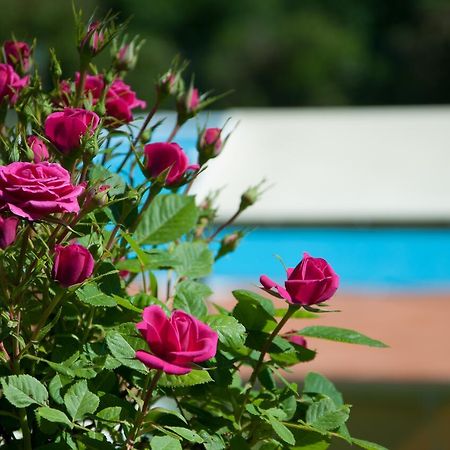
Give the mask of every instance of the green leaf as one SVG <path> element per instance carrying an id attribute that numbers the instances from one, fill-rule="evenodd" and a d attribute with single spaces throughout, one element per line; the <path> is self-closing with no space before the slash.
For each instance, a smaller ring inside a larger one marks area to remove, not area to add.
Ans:
<path id="1" fill-rule="evenodd" d="M 39 407 L 36 411 L 36 415 L 53 423 L 58 423 L 66 425 L 72 429 L 73 425 L 64 412 L 53 408 L 47 407 Z"/>
<path id="2" fill-rule="evenodd" d="M 246 338 L 246 332 L 245 327 L 241 324 L 233 316 L 219 315 L 212 316 L 209 316 L 206 321 L 211 328 L 218 332 L 220 342 L 226 346 L 232 348 L 239 348 L 243 346 Z"/>
<path id="3" fill-rule="evenodd" d="M 116 173 L 111 172 L 105 167 L 99 164 L 95 164 L 90 167 L 90 179 L 96 184 L 105 184 L 109 186 L 108 193 L 111 197 L 121 194 L 125 192 L 125 183 L 121 176 Z"/>
<path id="4" fill-rule="evenodd" d="M 275 312 L 272 301 L 250 291 L 242 290 L 236 290 L 232 292 L 238 302 L 233 311 L 233 316 L 248 330 L 263 330 L 269 322 L 273 324 L 276 322 L 273 316 Z"/>
<path id="5" fill-rule="evenodd" d="M 373 339 L 353 330 L 342 328 L 326 326 L 310 326 L 298 331 L 298 334 L 304 336 L 324 339 L 341 342 L 382 348 L 389 347 L 381 341 Z"/>
<path id="6" fill-rule="evenodd" d="M 64 397 L 64 403 L 73 420 L 81 420 L 87 414 L 93 414 L 96 410 L 99 404 L 99 397 L 88 390 L 87 380 L 82 380 L 70 387 Z"/>
<path id="7" fill-rule="evenodd" d="M 135 357 L 135 351 L 132 347 L 119 332 L 115 331 L 109 331 L 106 336 L 106 341 L 109 349 L 111 353 L 121 364 L 125 366 L 143 373 L 147 373 L 146 367 L 139 361 Z"/>
<path id="8" fill-rule="evenodd" d="M 388 450 L 387 448 L 375 443 L 364 440 L 353 438 L 352 437 L 351 442 L 366 450 Z"/>
<path id="9" fill-rule="evenodd" d="M 92 282 L 79 288 L 75 291 L 78 298 L 82 302 L 93 306 L 108 307 L 113 307 L 117 305 L 116 301 L 111 297 L 102 292 L 94 282 Z"/>
<path id="10" fill-rule="evenodd" d="M 173 254 L 177 261 L 174 265 L 174 269 L 180 277 L 198 278 L 206 276 L 210 274 L 214 260 L 213 255 L 207 244 L 203 242 L 183 242 L 176 247 Z"/>
<path id="11" fill-rule="evenodd" d="M 23 408 L 35 403 L 42 405 L 44 405 L 48 399 L 48 393 L 46 388 L 35 378 L 29 375 L 15 375 L 6 377 L 1 379 L 1 384 L 3 388 L 3 394 L 12 405 L 18 408 Z"/>
<path id="12" fill-rule="evenodd" d="M 271 425 L 276 434 L 285 442 L 291 445 L 295 445 L 295 440 L 294 436 L 290 430 L 283 424 L 279 421 L 273 417 L 269 416 L 268 418 L 269 422 Z"/>
<path id="13" fill-rule="evenodd" d="M 191 372 L 185 375 L 171 375 L 163 374 L 159 380 L 158 384 L 165 387 L 180 387 L 191 386 L 199 384 L 203 384 L 212 381 L 212 379 L 208 371 L 200 370 L 192 370 Z"/>
<path id="14" fill-rule="evenodd" d="M 174 194 L 159 195 L 153 200 L 148 209 L 144 212 L 140 223 L 134 235 L 135 239 L 141 244 L 159 244 L 169 242 L 178 239 L 193 228 L 197 222 L 198 212 L 193 195 L 189 196 Z"/>
<path id="15" fill-rule="evenodd" d="M 246 301 L 260 304 L 263 309 L 271 316 L 275 316 L 276 311 L 271 300 L 254 292 L 246 290 L 235 290 L 231 292 L 235 298 L 239 301 Z"/>
<path id="16" fill-rule="evenodd" d="M 152 450 L 182 450 L 182 448 L 180 442 L 176 439 L 172 437 L 168 436 L 156 436 L 151 439 L 150 446 Z"/>
<path id="17" fill-rule="evenodd" d="M 184 439 L 190 442 L 197 443 L 201 443 L 204 441 L 203 440 L 196 432 L 189 429 L 183 427 L 171 426 L 166 426 L 165 428 L 175 433 L 180 436 Z"/>
<path id="18" fill-rule="evenodd" d="M 305 378 L 303 391 L 306 393 L 313 393 L 322 394 L 327 396 L 332 399 L 336 407 L 340 407 L 344 404 L 342 395 L 336 388 L 332 382 L 320 374 L 313 372 L 309 372 Z"/>
<path id="19" fill-rule="evenodd" d="M 124 308 L 141 314 L 142 313 L 142 309 L 135 306 L 127 299 L 114 295 L 113 297 L 117 304 L 118 305 L 123 307 Z"/>
<path id="20" fill-rule="evenodd" d="M 44 338 L 47 334 L 59 320 L 61 314 L 62 308 L 59 308 L 57 312 L 51 321 L 41 328 L 37 336 L 36 337 L 36 341 L 38 341 L 38 342 Z"/>
<path id="21" fill-rule="evenodd" d="M 324 398 L 319 401 L 312 404 L 308 409 L 306 415 L 306 421 L 312 426 L 320 430 L 325 431 L 335 430 L 347 421 L 350 411 L 348 406 L 344 405 L 337 408 L 333 401 L 329 398 Z"/>
<path id="22" fill-rule="evenodd" d="M 146 417 L 144 421 L 149 421 L 153 423 L 161 423 L 162 420 L 168 418 L 174 418 L 181 421 L 186 424 L 188 423 L 182 414 L 175 410 L 170 410 L 163 408 L 157 407 L 155 408 L 151 408 Z"/>
<path id="23" fill-rule="evenodd" d="M 122 293 L 121 282 L 119 274 L 117 269 L 112 263 L 108 262 L 102 262 L 96 271 L 98 282 L 98 287 L 100 291 L 109 296 L 114 295 L 119 295 Z"/>
<path id="24" fill-rule="evenodd" d="M 291 318 L 308 319 L 321 317 L 319 315 L 305 310 L 303 309 L 299 309 L 293 313 L 291 317 Z M 277 308 L 275 311 L 275 316 L 278 317 L 284 317 L 287 311 L 287 309 L 283 308 Z"/>
<path id="25" fill-rule="evenodd" d="M 178 284 L 173 304 L 173 309 L 180 309 L 199 318 L 203 318 L 207 313 L 207 308 L 204 300 L 212 293 L 211 289 L 207 286 L 201 283 L 191 280 L 186 280 Z"/>
<path id="26" fill-rule="evenodd" d="M 303 429 L 292 428 L 293 433 L 297 444 L 293 447 L 291 447 L 291 450 L 326 450 L 330 445 L 330 438 L 321 434 L 307 430 Z"/>
<path id="27" fill-rule="evenodd" d="M 108 407 L 103 409 L 97 413 L 97 417 L 103 420 L 116 422 L 120 420 L 122 409 L 120 406 L 111 406 L 113 407 Z"/>

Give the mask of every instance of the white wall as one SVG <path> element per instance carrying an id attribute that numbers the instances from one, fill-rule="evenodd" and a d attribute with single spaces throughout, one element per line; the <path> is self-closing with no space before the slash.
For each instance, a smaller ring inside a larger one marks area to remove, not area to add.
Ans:
<path id="1" fill-rule="evenodd" d="M 242 218 L 244 222 L 297 223 L 314 221 L 325 222 L 356 221 L 450 221 L 450 107 L 404 107 L 398 108 L 334 108 L 312 109 L 237 109 L 224 112 L 224 118 L 232 117 L 231 124 L 240 122 L 221 155 L 209 164 L 209 169 L 199 176 L 193 191 L 203 196 L 214 187 L 225 186 L 220 198 L 222 220 L 230 216 L 238 205 L 241 192 L 249 185 L 258 183 L 264 176 L 272 187 L 265 194 L 259 203 L 245 212 Z"/>

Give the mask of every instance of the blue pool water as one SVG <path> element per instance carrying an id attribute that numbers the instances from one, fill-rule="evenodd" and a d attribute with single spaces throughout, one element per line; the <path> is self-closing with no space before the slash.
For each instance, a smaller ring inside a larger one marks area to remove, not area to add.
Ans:
<path id="1" fill-rule="evenodd" d="M 391 291 L 450 291 L 450 229 L 367 228 L 260 228 L 247 235 L 235 253 L 226 256 L 216 263 L 214 275 L 227 280 L 239 278 L 257 283 L 260 274 L 265 274 L 281 282 L 284 278 L 284 270 L 282 264 L 274 255 L 279 255 L 288 267 L 296 265 L 305 250 L 313 256 L 326 258 L 340 276 L 342 288 Z"/>

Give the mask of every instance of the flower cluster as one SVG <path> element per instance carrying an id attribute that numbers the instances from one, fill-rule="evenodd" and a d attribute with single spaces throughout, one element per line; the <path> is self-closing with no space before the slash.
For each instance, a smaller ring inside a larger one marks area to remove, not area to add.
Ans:
<path id="1" fill-rule="evenodd" d="M 30 82 L 30 70 L 34 66 L 32 46 L 17 40 L 4 42 L 0 77 L 0 175 L 0 446 L 15 448 L 109 449 L 166 448 L 302 448 L 306 429 L 308 446 L 318 447 L 336 437 L 369 449 L 367 442 L 351 438 L 345 428 L 350 408 L 341 401 L 330 381 L 317 374 L 308 374 L 303 391 L 294 383 L 277 383 L 280 371 L 315 358 L 316 353 L 309 338 L 337 338 L 355 343 L 382 343 L 345 330 L 325 327 L 285 328 L 290 321 L 326 312 L 324 302 L 334 296 L 340 280 L 327 261 L 306 254 L 297 266 L 289 270 L 283 287 L 264 275 L 260 279 L 265 295 L 245 290 L 232 291 L 236 302 L 232 310 L 207 300 L 212 292 L 206 283 L 216 260 L 230 256 L 250 230 L 240 227 L 224 230 L 261 197 L 261 183 L 244 191 L 231 218 L 219 226 L 215 224 L 218 207 L 215 194 L 203 200 L 189 193 L 200 171 L 207 170 L 210 159 L 219 158 L 230 135 L 222 126 L 206 123 L 197 130 L 196 161 L 177 138 L 180 128 L 215 100 L 184 79 L 185 64 L 177 60 L 155 83 L 153 92 L 138 94 L 125 80 L 128 73 L 136 64 L 141 41 L 124 36 L 114 14 L 83 24 L 77 11 L 79 68 L 72 79 L 61 79 L 63 72 L 53 51 L 51 67 L 52 88 L 46 92 L 36 70 Z M 176 119 L 163 140 L 154 140 L 155 130 L 163 123 L 154 116 L 168 98 L 176 105 Z M 94 59 L 109 46 L 112 50 L 112 63 L 102 70 Z M 153 404 L 162 397 L 167 409 Z M 138 117 L 148 106 L 152 104 L 145 116 Z"/>

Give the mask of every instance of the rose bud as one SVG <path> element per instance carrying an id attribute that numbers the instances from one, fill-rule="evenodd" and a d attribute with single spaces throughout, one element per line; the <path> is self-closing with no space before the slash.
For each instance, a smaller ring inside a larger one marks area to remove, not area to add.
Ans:
<path id="1" fill-rule="evenodd" d="M 109 88 L 106 94 L 106 114 L 116 120 L 118 125 L 131 122 L 133 119 L 132 109 L 137 108 L 145 109 L 146 105 L 146 102 L 137 98 L 136 93 L 131 88 L 131 87 L 120 79 L 116 79 Z"/>
<path id="2" fill-rule="evenodd" d="M 144 42 L 143 40 L 138 40 L 138 38 L 134 38 L 131 42 L 127 43 L 123 42 L 119 49 L 115 46 L 113 55 L 114 57 L 113 63 L 115 68 L 117 72 L 124 72 L 132 70 L 135 68 L 138 58 L 138 54 L 141 47 Z"/>
<path id="3" fill-rule="evenodd" d="M 33 160 L 35 163 L 39 163 L 45 161 L 49 159 L 49 153 L 47 148 L 44 142 L 37 136 L 32 135 L 27 137 L 27 144 L 31 149 L 34 156 Z"/>
<path id="4" fill-rule="evenodd" d="M 184 83 L 181 77 L 181 75 L 183 68 L 179 69 L 175 68 L 171 69 L 162 76 L 160 78 L 157 83 L 156 88 L 158 93 L 163 96 L 169 95 L 177 97 L 183 94 L 184 88 Z"/>
<path id="5" fill-rule="evenodd" d="M 5 166 L 0 166 L 0 210 L 6 209 L 18 216 L 31 220 L 40 220 L 54 213 L 78 213 L 80 209 L 77 198 L 84 192 L 84 185 L 72 185 L 70 173 L 59 164 L 44 162 L 40 163 L 22 162 L 16 162 Z"/>
<path id="6" fill-rule="evenodd" d="M 147 144 L 144 149 L 145 157 L 145 164 L 150 177 L 151 178 L 156 178 L 164 172 L 168 171 L 165 181 L 165 185 L 171 185 L 181 181 L 186 172 L 193 170 L 198 170 L 198 165 L 189 165 L 187 156 L 181 147 L 175 143 L 169 143 L 162 142 L 156 143 Z"/>
<path id="7" fill-rule="evenodd" d="M 196 111 L 200 104 L 200 98 L 199 93 L 197 88 L 195 88 L 191 87 L 188 91 L 186 97 L 186 108 L 188 112 L 194 112 Z"/>
<path id="8" fill-rule="evenodd" d="M 339 284 L 339 277 L 324 259 L 312 257 L 305 252 L 302 261 L 294 268 L 287 269 L 287 279 L 285 282 L 285 289 L 264 275 L 260 277 L 260 281 L 266 291 L 286 300 L 291 304 L 306 305 L 311 305 L 321 303 L 327 300 L 333 296 L 337 289 Z M 277 290 L 277 295 L 273 290 Z"/>
<path id="9" fill-rule="evenodd" d="M 88 132 L 92 136 L 100 121 L 98 115 L 94 112 L 78 108 L 65 108 L 63 111 L 50 114 L 46 119 L 44 124 L 45 134 L 55 147 L 63 153 L 68 155 L 72 150 L 80 148 L 81 140 Z"/>
<path id="10" fill-rule="evenodd" d="M 6 98 L 8 99 L 10 105 L 13 105 L 17 102 L 20 91 L 26 86 L 28 86 L 29 76 L 21 78 L 14 70 L 11 65 L 5 64 L 0 64 L 0 103 Z"/>
<path id="11" fill-rule="evenodd" d="M 136 351 L 136 358 L 151 369 L 161 370 L 168 374 L 182 375 L 190 372 L 192 364 L 203 362 L 215 356 L 217 350 L 218 334 L 208 326 L 194 317 L 180 310 L 173 311 L 169 319 L 160 306 L 152 305 L 143 310 L 143 320 L 136 325 L 143 338 L 147 341 L 150 351 L 140 350 Z"/>
<path id="12" fill-rule="evenodd" d="M 239 209 L 240 212 L 244 211 L 245 209 L 254 204 L 258 201 L 262 194 L 261 187 L 265 182 L 264 178 L 258 185 L 252 186 L 249 188 L 242 194 Z"/>
<path id="13" fill-rule="evenodd" d="M 221 152 L 223 145 L 221 138 L 221 128 L 206 128 L 200 135 L 197 144 L 197 149 L 199 153 L 199 164 L 201 165 L 205 164 L 208 160 L 217 156 Z"/>
<path id="14" fill-rule="evenodd" d="M 87 74 L 85 79 L 84 88 L 84 94 L 91 99 L 93 106 L 97 103 L 101 97 L 104 89 L 105 84 L 103 78 L 102 74 L 92 75 Z M 80 73 L 76 71 L 75 78 L 75 85 L 77 89 L 80 81 Z"/>
<path id="15" fill-rule="evenodd" d="M 88 249 L 81 245 L 77 244 L 70 244 L 66 246 L 57 245 L 55 248 L 55 253 L 54 264 L 52 272 L 53 279 L 59 282 L 64 287 L 69 287 L 73 285 L 81 283 L 92 275 L 95 263 L 93 258 Z"/>
<path id="16" fill-rule="evenodd" d="M 293 344 L 307 348 L 307 343 L 306 339 L 302 336 L 298 335 L 291 335 L 288 337 L 288 341 Z"/>
<path id="17" fill-rule="evenodd" d="M 102 51 L 105 45 L 106 40 L 105 37 L 105 26 L 99 21 L 93 21 L 88 25 L 87 30 L 81 40 L 79 44 L 79 49 L 80 53 L 89 57 L 93 57 Z"/>
<path id="18" fill-rule="evenodd" d="M 19 220 L 17 217 L 11 217 L 5 218 L 0 215 L 0 248 L 4 250 L 9 246 L 15 241 L 16 237 L 17 228 Z"/>
<path id="19" fill-rule="evenodd" d="M 237 231 L 226 236 L 221 240 L 221 244 L 216 257 L 216 260 L 222 257 L 231 252 L 235 251 L 244 235 L 244 231 Z"/>
<path id="20" fill-rule="evenodd" d="M 30 67 L 30 60 L 31 50 L 29 46 L 26 42 L 16 41 L 6 41 L 3 45 L 4 54 L 7 63 L 11 65 L 15 68 L 20 72 L 23 73 L 28 71 Z"/>

